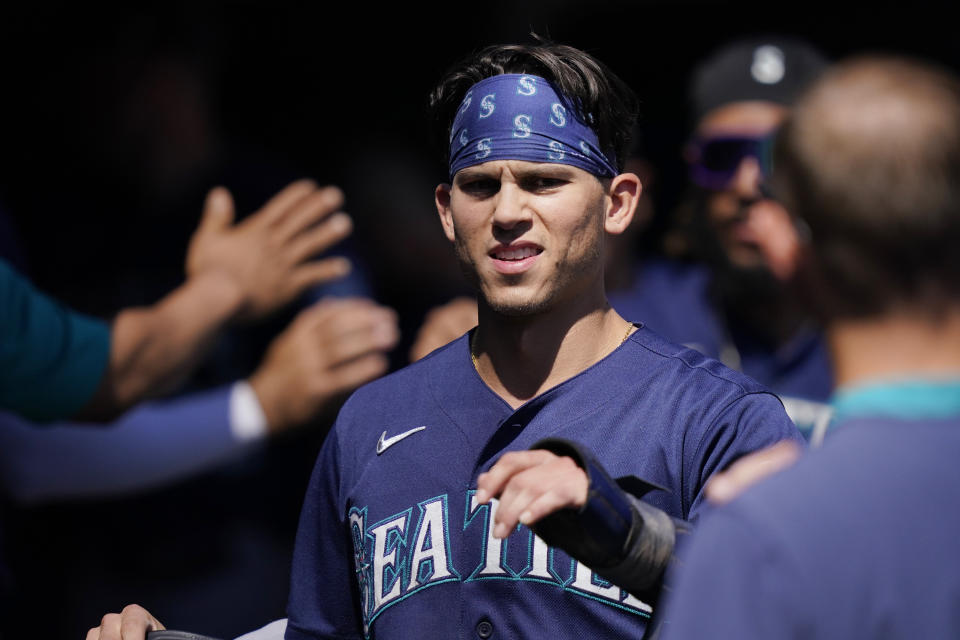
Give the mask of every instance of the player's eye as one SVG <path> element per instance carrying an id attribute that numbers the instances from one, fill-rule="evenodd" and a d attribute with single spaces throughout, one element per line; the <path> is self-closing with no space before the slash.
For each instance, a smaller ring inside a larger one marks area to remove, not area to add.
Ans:
<path id="1" fill-rule="evenodd" d="M 500 188 L 500 181 L 488 178 L 477 178 L 466 181 L 460 185 L 460 189 L 467 194 L 478 198 L 489 197 L 496 194 Z"/>
<path id="2" fill-rule="evenodd" d="M 546 176 L 533 176 L 522 181 L 522 186 L 525 190 L 533 192 L 541 192 L 553 190 L 567 184 L 568 180 Z"/>

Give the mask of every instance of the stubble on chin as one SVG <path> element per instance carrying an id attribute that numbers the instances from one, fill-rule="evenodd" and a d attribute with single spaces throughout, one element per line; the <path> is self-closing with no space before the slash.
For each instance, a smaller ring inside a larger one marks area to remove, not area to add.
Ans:
<path id="1" fill-rule="evenodd" d="M 526 299 L 517 299 L 520 295 L 513 295 L 509 291 L 500 296 L 490 296 L 481 283 L 478 266 L 471 258 L 469 254 L 461 244 L 455 243 L 455 250 L 459 266 L 465 278 L 486 306 L 499 315 L 510 317 L 522 317 L 542 313 L 550 307 L 546 300 L 533 301 Z M 520 277 L 503 276 L 508 283 L 512 278 L 519 281 Z"/>

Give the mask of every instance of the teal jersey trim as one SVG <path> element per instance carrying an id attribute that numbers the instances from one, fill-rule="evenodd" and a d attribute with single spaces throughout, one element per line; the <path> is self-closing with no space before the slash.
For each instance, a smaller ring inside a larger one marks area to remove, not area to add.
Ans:
<path id="1" fill-rule="evenodd" d="M 927 380 L 921 379 L 914 379 L 895 382 L 879 382 L 838 389 L 831 401 L 834 411 L 832 427 L 847 419 L 869 415 L 909 419 L 936 419 L 960 416 L 960 379 Z"/>

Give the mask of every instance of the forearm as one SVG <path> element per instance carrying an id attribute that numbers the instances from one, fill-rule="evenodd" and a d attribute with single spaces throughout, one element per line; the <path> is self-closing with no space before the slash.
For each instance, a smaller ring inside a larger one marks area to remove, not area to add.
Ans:
<path id="1" fill-rule="evenodd" d="M 560 547 L 591 568 L 599 575 L 641 599 L 651 604 L 657 599 L 667 567 L 671 560 L 678 535 L 689 529 L 687 523 L 672 518 L 661 510 L 627 493 L 588 452 L 573 443 L 559 440 L 544 440 L 534 445 L 574 459 L 587 474 L 589 485 L 586 503 L 579 509 L 566 509 L 554 513 L 534 525 L 534 531 L 550 545 Z M 637 487 L 627 487 L 639 496 L 655 487 L 635 478 L 629 478 Z"/>
<path id="2" fill-rule="evenodd" d="M 151 307 L 124 309 L 113 322 L 109 365 L 94 398 L 81 413 L 81 417 L 101 417 L 115 414 L 149 395 L 153 395 L 172 389 L 184 379 L 201 358 L 217 333 L 240 311 L 243 301 L 242 291 L 231 277 L 212 271 L 195 276 Z"/>
<path id="3" fill-rule="evenodd" d="M 622 555 L 620 561 L 605 567 L 593 567 L 598 574 L 648 603 L 655 604 L 659 596 L 668 567 L 674 557 L 678 541 L 691 530 L 689 522 L 672 518 L 663 511 L 627 494 L 623 495 L 631 503 L 638 517 L 632 523 L 622 548 Z"/>
<path id="4" fill-rule="evenodd" d="M 5 491 L 19 503 L 37 503 L 53 500 L 80 498 L 97 498 L 139 491 L 170 483 L 222 463 L 251 446 L 251 440 L 240 441 L 235 435 L 230 407 L 233 387 L 224 387 L 167 401 L 142 404 L 109 425 L 101 426 L 64 422 L 53 424 L 41 431 L 32 424 L 5 413 L 0 414 L 0 477 Z"/>

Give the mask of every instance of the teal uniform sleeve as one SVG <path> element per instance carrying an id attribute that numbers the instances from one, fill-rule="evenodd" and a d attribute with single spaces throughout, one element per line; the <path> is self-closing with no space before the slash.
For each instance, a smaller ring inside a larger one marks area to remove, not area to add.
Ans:
<path id="1" fill-rule="evenodd" d="M 0 406 L 35 421 L 46 421 L 72 416 L 87 403 L 96 391 L 108 362 L 110 346 L 110 329 L 104 322 L 75 312 L 40 292 L 5 262 L 0 259 Z"/>

